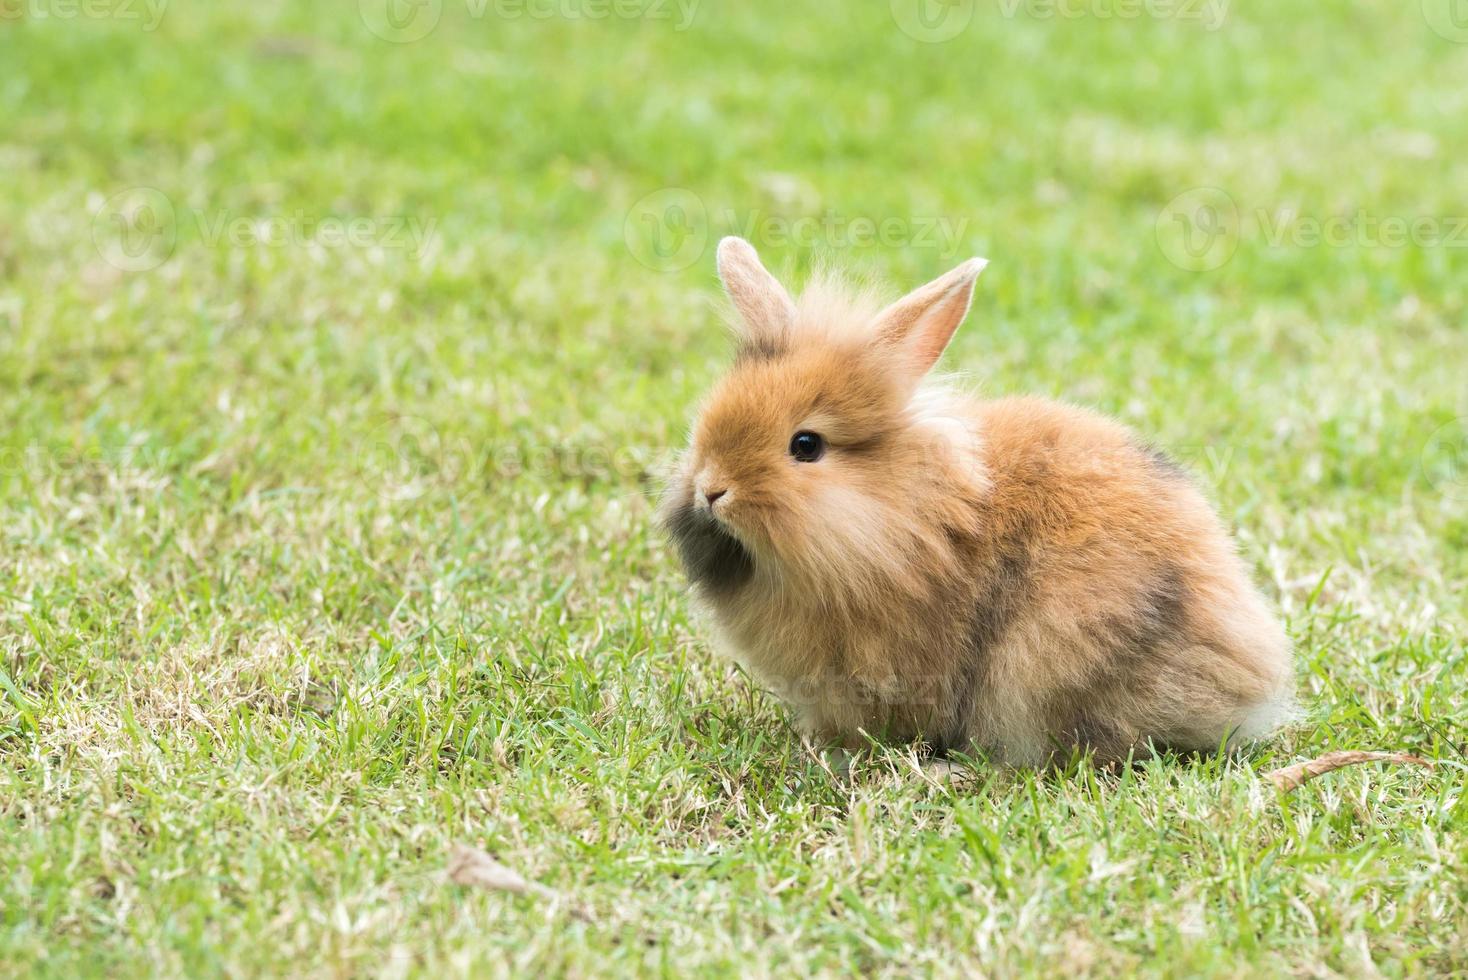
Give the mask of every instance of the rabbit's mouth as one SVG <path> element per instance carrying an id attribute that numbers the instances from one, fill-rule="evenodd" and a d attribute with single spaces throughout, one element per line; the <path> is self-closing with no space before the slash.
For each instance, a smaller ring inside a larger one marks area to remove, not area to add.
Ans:
<path id="1" fill-rule="evenodd" d="M 754 573 L 754 559 L 749 550 L 711 513 L 689 501 L 672 512 L 663 523 L 677 547 L 681 560 L 690 579 L 696 585 L 714 595 L 732 593 L 747 583 Z"/>

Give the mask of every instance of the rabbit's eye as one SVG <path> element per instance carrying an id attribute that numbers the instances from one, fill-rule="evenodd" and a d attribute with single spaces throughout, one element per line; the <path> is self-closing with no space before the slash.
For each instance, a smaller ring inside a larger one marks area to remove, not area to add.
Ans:
<path id="1" fill-rule="evenodd" d="M 825 444 L 823 439 L 819 434 L 808 431 L 803 431 L 796 434 L 792 439 L 789 449 L 790 455 L 799 462 L 814 462 L 820 459 L 825 450 Z"/>

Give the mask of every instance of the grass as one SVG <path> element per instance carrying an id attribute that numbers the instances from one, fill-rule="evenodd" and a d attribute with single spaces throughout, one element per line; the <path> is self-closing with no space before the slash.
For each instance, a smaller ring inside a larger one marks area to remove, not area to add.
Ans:
<path id="1" fill-rule="evenodd" d="M 955 37 L 929 43 L 904 5 L 697 4 L 691 20 L 592 15 L 595 3 L 563 3 L 550 18 L 446 0 L 434 31 L 408 44 L 379 40 L 350 3 L 171 4 L 148 31 L 143 4 L 77 7 L 37 0 L 0 19 L 0 804 L 0 973 L 49 976 L 741 973 L 1281 975 L 1441 975 L 1468 972 L 1468 651 L 1468 232 L 1461 190 L 1468 185 L 1468 50 L 1432 3 L 1232 5 L 1223 21 L 1047 15 L 1047 6 L 982 1 Z M 713 299 L 712 241 L 741 230 L 796 280 L 822 260 L 909 287 L 975 253 L 993 259 L 969 322 L 944 362 L 983 391 L 1047 393 L 1111 411 L 1184 458 L 1214 495 L 1295 637 L 1304 719 L 1238 759 L 1157 759 L 1117 776 L 1079 764 L 1059 776 L 989 770 L 962 788 L 923 779 L 903 750 L 879 751 L 840 775 L 798 741 L 784 709 L 711 651 L 649 517 L 658 469 L 729 352 Z M 1439 760 L 1436 769 L 1353 767 L 1278 797 L 1263 772 L 1335 748 L 1408 750 Z M 455 843 L 479 846 L 585 909 L 448 884 L 443 871 Z"/>

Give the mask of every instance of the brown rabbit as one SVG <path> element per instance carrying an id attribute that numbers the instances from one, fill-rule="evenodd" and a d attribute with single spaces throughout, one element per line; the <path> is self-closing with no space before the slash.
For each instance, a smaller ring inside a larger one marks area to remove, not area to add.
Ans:
<path id="1" fill-rule="evenodd" d="M 981 401 L 925 380 L 967 312 L 984 260 L 971 260 L 885 309 L 820 277 L 795 302 L 761 264 L 748 242 L 728 237 L 718 247 L 718 271 L 740 317 L 742 345 L 733 369 L 707 400 L 660 512 L 696 590 L 729 651 L 792 706 L 811 734 L 851 748 L 874 738 L 924 741 L 938 750 L 977 748 L 1007 765 L 1044 765 L 1080 745 L 1108 764 L 1156 745 L 1185 750 L 1214 750 L 1266 733 L 1289 712 L 1292 671 L 1287 637 L 1249 577 L 1217 515 L 1188 476 L 1120 424 L 1084 410 L 1031 397 Z"/>

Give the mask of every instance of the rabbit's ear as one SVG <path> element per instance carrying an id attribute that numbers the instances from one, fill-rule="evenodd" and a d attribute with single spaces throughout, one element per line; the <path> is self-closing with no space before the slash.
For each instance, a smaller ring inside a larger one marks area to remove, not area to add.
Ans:
<path id="1" fill-rule="evenodd" d="M 754 248 L 745 240 L 732 236 L 721 239 L 717 251 L 717 267 L 724 289 L 736 308 L 743 323 L 745 342 L 753 346 L 775 348 L 783 347 L 794 318 L 795 308 L 789 294 L 762 265 Z"/>
<path id="2" fill-rule="evenodd" d="M 878 314 L 873 325 L 880 341 L 892 345 L 905 353 L 912 369 L 920 376 L 933 367 L 968 312 L 976 279 L 988 264 L 986 259 L 972 258 L 944 275 L 907 295 Z"/>

